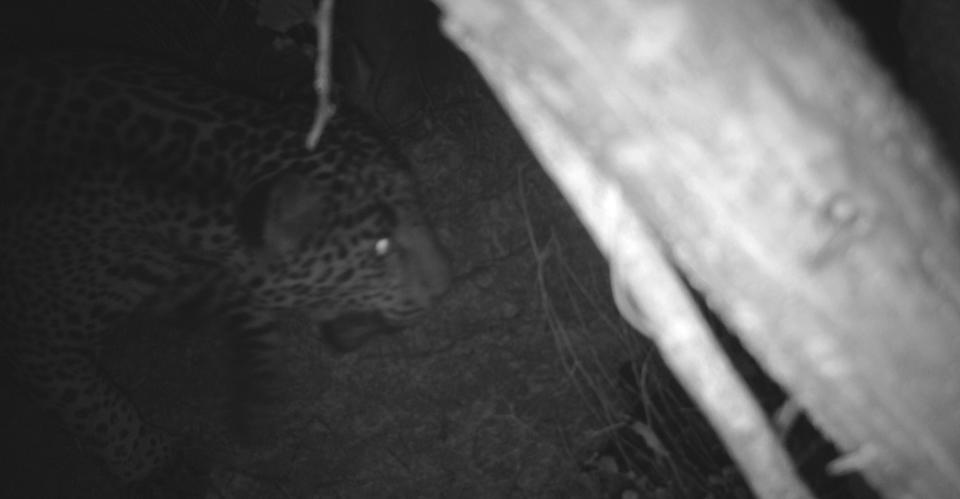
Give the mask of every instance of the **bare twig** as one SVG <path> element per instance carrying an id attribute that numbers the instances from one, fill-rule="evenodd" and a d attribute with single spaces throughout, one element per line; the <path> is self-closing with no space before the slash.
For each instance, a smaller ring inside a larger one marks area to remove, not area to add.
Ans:
<path id="1" fill-rule="evenodd" d="M 311 150 L 315 148 L 327 122 L 334 115 L 336 109 L 330 98 L 332 84 L 331 71 L 332 49 L 332 21 L 334 0 L 322 0 L 317 10 L 315 21 L 317 32 L 317 55 L 315 69 L 314 89 L 317 95 L 317 107 L 314 121 L 306 139 L 306 147 Z"/>

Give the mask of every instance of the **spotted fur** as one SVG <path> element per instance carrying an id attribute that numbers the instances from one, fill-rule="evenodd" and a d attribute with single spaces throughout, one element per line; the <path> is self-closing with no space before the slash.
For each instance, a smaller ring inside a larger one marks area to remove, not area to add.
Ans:
<path id="1" fill-rule="evenodd" d="M 0 156 L 0 192 L 5 202 L 0 218 L 0 320 L 10 355 L 32 392 L 124 480 L 141 480 L 167 463 L 172 450 L 169 437 L 143 421 L 135 407 L 96 367 L 100 338 L 145 301 L 198 280 L 197 275 L 212 276 L 225 321 L 253 362 L 278 340 L 278 320 L 293 311 L 318 323 L 347 318 L 344 336 L 332 338 L 346 348 L 359 346 L 370 328 L 356 324 L 403 326 L 420 316 L 448 286 L 448 266 L 422 216 L 409 166 L 359 117 L 343 111 L 332 119 L 314 153 L 304 149 L 304 136 L 312 118 L 310 110 L 294 106 L 277 107 L 228 93 L 171 67 L 133 57 L 95 53 L 70 53 L 28 58 L 0 69 L 0 135 L 5 140 Z"/>

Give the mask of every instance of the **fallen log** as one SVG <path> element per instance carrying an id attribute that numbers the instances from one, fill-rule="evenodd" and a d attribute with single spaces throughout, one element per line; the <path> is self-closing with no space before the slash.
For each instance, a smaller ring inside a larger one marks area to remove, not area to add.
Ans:
<path id="1" fill-rule="evenodd" d="M 437 1 L 445 11 L 445 30 L 475 62 L 610 262 L 621 313 L 656 342 L 669 365 L 709 416 L 759 496 L 807 497 L 758 409 L 715 346 L 684 287 L 688 283 L 701 292 L 770 375 L 781 384 L 846 454 L 831 466 L 835 472 L 860 471 L 886 497 L 960 498 L 960 203 L 956 180 L 931 141 L 927 128 L 865 52 L 855 32 L 836 11 L 821 2 L 784 0 L 636 0 L 483 2 Z"/>

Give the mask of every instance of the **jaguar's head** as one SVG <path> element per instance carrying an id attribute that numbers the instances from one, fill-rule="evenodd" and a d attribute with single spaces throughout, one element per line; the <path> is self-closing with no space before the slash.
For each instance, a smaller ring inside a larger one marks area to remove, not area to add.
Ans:
<path id="1" fill-rule="evenodd" d="M 362 163 L 362 168 L 340 169 L 318 173 L 287 172 L 269 181 L 263 205 L 262 246 L 268 257 L 266 278 L 257 298 L 271 307 L 294 309 L 310 317 L 315 323 L 327 323 L 327 338 L 340 349 L 354 349 L 375 333 L 388 332 L 410 324 L 433 306 L 450 284 L 450 270 L 448 261 L 422 211 L 411 174 L 383 157 Z"/>

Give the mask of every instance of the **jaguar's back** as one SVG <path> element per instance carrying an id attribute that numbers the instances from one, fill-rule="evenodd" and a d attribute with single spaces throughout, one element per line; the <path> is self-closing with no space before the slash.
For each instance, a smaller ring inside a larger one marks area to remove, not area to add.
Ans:
<path id="1" fill-rule="evenodd" d="M 294 106 L 276 107 L 221 91 L 174 68 L 132 57 L 98 53 L 68 53 L 24 60 L 0 69 L 0 134 L 5 142 L 0 157 L 0 191 L 6 201 L 0 217 L 0 313 L 13 359 L 29 388 L 120 475 L 129 481 L 147 476 L 169 460 L 168 437 L 142 423 L 133 405 L 96 369 L 95 356 L 99 339 L 146 298 L 194 280 L 198 269 L 217 278 L 219 306 L 252 375 L 242 378 L 251 392 L 265 389 L 256 379 L 260 370 L 277 368 L 267 346 L 276 344 L 278 317 L 292 311 L 322 322 L 342 317 L 375 316 L 368 324 L 404 325 L 421 315 L 448 286 L 448 267 L 421 212 L 413 178 L 407 164 L 357 115 L 341 114 L 330 123 L 314 153 L 303 146 L 311 111 Z"/>

